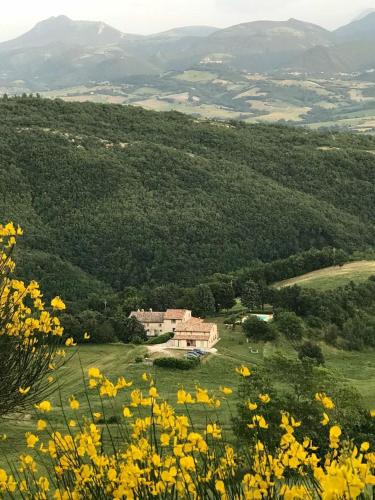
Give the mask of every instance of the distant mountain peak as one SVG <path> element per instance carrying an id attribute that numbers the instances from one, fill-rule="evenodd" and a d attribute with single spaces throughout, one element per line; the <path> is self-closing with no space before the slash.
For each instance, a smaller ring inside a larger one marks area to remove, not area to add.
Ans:
<path id="1" fill-rule="evenodd" d="M 371 10 L 368 13 L 356 20 L 342 27 L 338 28 L 335 32 L 335 34 L 339 41 L 350 42 L 358 40 L 371 39 L 375 39 L 375 10 Z"/>
<path id="2" fill-rule="evenodd" d="M 369 15 L 371 14 L 375 14 L 375 8 L 368 8 L 360 13 L 354 20 L 353 18 L 353 22 L 358 21 L 359 21 L 365 18 Z"/>

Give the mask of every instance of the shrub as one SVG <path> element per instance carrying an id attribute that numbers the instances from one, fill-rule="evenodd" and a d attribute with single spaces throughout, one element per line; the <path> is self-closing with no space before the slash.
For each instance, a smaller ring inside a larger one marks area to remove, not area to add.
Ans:
<path id="1" fill-rule="evenodd" d="M 180 358 L 168 357 L 162 357 L 154 360 L 154 365 L 160 367 L 173 369 L 184 370 L 188 370 L 192 369 L 196 367 L 200 364 L 200 359 L 198 358 L 184 359 Z"/>
<path id="2" fill-rule="evenodd" d="M 302 319 L 298 317 L 295 313 L 291 312 L 279 312 L 276 317 L 276 325 L 279 331 L 284 334 L 287 339 L 293 343 L 297 343 L 301 341 L 303 336 L 304 330 L 304 324 Z"/>
<path id="3" fill-rule="evenodd" d="M 171 332 L 169 332 L 149 339 L 146 343 L 148 345 L 154 345 L 163 344 L 169 341 L 175 335 Z"/>
<path id="4" fill-rule="evenodd" d="M 298 358 L 302 361 L 310 361 L 317 365 L 324 365 L 325 361 L 323 353 L 320 347 L 316 344 L 308 341 L 304 343 L 299 347 L 298 352 Z"/>
<path id="5" fill-rule="evenodd" d="M 277 332 L 273 325 L 266 322 L 260 319 L 255 316 L 249 316 L 243 324 L 243 329 L 247 337 L 253 340 L 258 342 L 263 341 L 263 342 L 272 341 L 277 339 Z"/>

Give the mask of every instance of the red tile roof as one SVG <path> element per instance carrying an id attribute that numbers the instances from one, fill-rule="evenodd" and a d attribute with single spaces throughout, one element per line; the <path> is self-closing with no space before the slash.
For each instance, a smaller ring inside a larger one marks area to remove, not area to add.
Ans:
<path id="1" fill-rule="evenodd" d="M 130 317 L 134 317 L 139 321 L 143 323 L 163 323 L 165 315 L 166 314 L 162 312 L 144 311 L 131 312 Z"/>
<path id="2" fill-rule="evenodd" d="M 176 335 L 183 332 L 202 333 L 210 333 L 215 326 L 215 324 L 209 323 L 204 323 L 202 319 L 197 318 L 193 318 L 176 326 Z"/>
<path id="3" fill-rule="evenodd" d="M 164 319 L 169 320 L 174 320 L 172 319 L 179 320 L 183 320 L 187 311 L 186 309 L 167 309 L 167 310 L 164 316 Z"/>

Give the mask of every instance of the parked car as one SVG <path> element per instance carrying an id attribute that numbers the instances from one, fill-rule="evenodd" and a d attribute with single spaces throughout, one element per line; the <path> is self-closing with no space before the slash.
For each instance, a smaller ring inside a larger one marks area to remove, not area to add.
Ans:
<path id="1" fill-rule="evenodd" d="M 197 348 L 193 349 L 192 352 L 194 352 L 202 356 L 203 356 L 207 353 L 204 350 Z"/>
<path id="2" fill-rule="evenodd" d="M 191 351 L 189 351 L 186 355 L 186 357 L 195 358 L 200 358 L 201 356 L 201 355 L 195 352 Z"/>

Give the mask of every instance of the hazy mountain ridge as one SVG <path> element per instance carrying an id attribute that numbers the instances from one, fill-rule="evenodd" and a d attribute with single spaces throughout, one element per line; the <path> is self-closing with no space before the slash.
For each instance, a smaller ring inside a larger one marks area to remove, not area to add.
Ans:
<path id="1" fill-rule="evenodd" d="M 259 21 L 241 24 L 223 29 L 207 26 L 187 26 L 148 36 L 126 34 L 102 22 L 84 21 L 74 21 L 65 16 L 50 18 L 39 23 L 28 32 L 13 40 L 0 44 L 0 83 L 4 85 L 20 80 L 32 87 L 43 89 L 99 81 L 122 81 L 137 75 L 153 75 L 172 70 L 184 70 L 201 64 L 224 65 L 240 71 L 259 72 L 268 72 L 286 68 L 305 72 L 343 72 L 364 71 L 375 66 L 375 56 L 370 46 L 375 36 L 375 12 L 368 15 L 332 32 L 313 24 L 291 19 L 285 22 Z"/>

